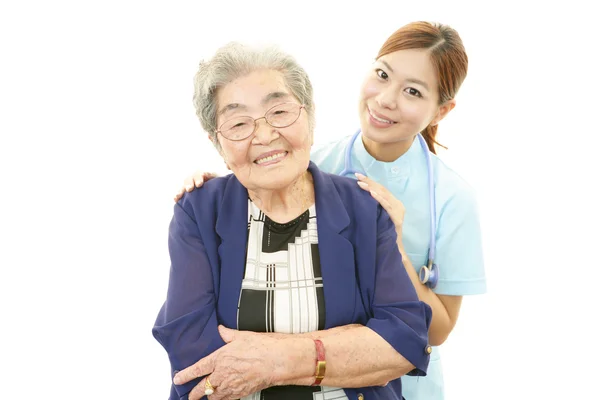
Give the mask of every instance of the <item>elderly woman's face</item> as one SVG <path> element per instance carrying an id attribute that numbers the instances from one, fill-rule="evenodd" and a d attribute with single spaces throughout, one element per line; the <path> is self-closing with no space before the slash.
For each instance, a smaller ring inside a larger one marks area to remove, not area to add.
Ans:
<path id="1" fill-rule="evenodd" d="M 302 106 L 287 87 L 283 76 L 280 72 L 272 70 L 258 70 L 235 80 L 220 89 L 217 95 L 217 125 L 221 132 L 216 135 L 221 147 L 223 156 L 230 169 L 247 189 L 283 189 L 292 183 L 307 169 L 310 159 L 310 149 L 313 143 L 312 133 L 309 129 L 308 119 L 305 110 L 298 107 Z M 262 118 L 256 121 L 256 129 L 253 134 L 242 140 L 232 141 L 226 137 L 232 137 L 236 130 L 244 128 L 246 123 L 252 125 L 252 119 Z M 285 115 L 299 112 L 299 117 L 295 122 L 285 128 L 276 128 L 269 125 L 263 117 L 267 114 L 267 118 L 276 125 L 287 125 L 277 123 L 280 119 L 286 122 Z M 246 119 L 239 117 L 252 117 Z M 284 103 L 289 103 L 280 107 Z"/>

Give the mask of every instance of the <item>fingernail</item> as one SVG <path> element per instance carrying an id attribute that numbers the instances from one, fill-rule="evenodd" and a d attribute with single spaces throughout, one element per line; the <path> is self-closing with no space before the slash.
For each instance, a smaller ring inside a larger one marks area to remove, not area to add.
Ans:
<path id="1" fill-rule="evenodd" d="M 358 181 L 357 183 L 360 187 L 364 188 L 368 187 L 368 184 L 364 182 Z"/>
<path id="2" fill-rule="evenodd" d="M 356 172 L 355 175 L 358 179 L 365 179 L 366 177 L 366 176 L 360 173 Z"/>
<path id="3" fill-rule="evenodd" d="M 180 384 L 182 379 L 177 375 L 175 375 L 175 377 L 173 379 L 174 384 L 178 385 Z"/>
<path id="4" fill-rule="evenodd" d="M 185 187 L 187 191 L 190 191 L 192 189 L 192 185 L 188 185 Z"/>
<path id="5" fill-rule="evenodd" d="M 370 191 L 371 195 L 379 196 L 378 195 L 378 193 L 371 189 Z"/>

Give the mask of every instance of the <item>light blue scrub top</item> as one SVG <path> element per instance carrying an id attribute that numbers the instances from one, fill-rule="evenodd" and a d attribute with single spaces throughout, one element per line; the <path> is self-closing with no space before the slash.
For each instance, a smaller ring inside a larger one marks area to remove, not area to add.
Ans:
<path id="1" fill-rule="evenodd" d="M 434 292 L 443 295 L 472 295 L 485 293 L 486 286 L 477 203 L 473 189 L 455 172 L 447 166 L 435 155 L 431 154 L 434 173 L 434 182 L 436 201 L 437 225 L 435 262 L 439 268 L 439 280 Z M 403 225 L 402 240 L 407 254 L 416 270 L 427 263 L 430 232 L 429 196 L 427 162 L 419 141 L 415 139 L 409 150 L 394 162 L 381 162 L 374 159 L 365 148 L 360 135 L 354 143 L 352 151 L 352 169 L 365 171 L 367 176 L 384 186 L 404 204 L 406 211 Z M 442 367 L 438 348 L 434 346 L 426 377 L 402 376 L 403 396 L 408 400 L 444 400 Z M 311 154 L 311 159 L 323 171 L 338 174 L 344 169 L 344 158 L 346 146 L 351 139 L 351 136 L 316 148 Z"/>

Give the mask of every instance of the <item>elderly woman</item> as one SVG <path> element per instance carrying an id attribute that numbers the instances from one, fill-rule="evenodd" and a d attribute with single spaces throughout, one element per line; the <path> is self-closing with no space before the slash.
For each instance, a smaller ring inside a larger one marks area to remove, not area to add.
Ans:
<path id="1" fill-rule="evenodd" d="M 169 249 L 172 263 L 167 297 L 152 332 L 170 356 L 173 379 L 170 399 L 198 399 L 207 394 L 210 399 L 402 399 L 401 375 L 425 375 L 431 350 L 426 338 L 432 310 L 417 297 L 399 253 L 395 228 L 387 213 L 370 194 L 360 189 L 352 179 L 323 173 L 309 159 L 313 142 L 314 108 L 311 83 L 305 71 L 291 57 L 275 48 L 256 50 L 237 44 L 223 46 L 210 61 L 202 62 L 195 78 L 194 102 L 199 120 L 233 174 L 208 181 L 202 188 L 186 195 L 176 204 L 169 232 Z"/>

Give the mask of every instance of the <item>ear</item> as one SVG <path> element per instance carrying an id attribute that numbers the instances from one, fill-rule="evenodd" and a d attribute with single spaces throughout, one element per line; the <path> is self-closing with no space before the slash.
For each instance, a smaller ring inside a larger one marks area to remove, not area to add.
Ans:
<path id="1" fill-rule="evenodd" d="M 430 123 L 431 126 L 434 126 L 438 124 L 441 120 L 445 118 L 448 114 L 456 105 L 456 101 L 455 99 L 451 99 L 442 105 L 438 108 L 438 112 L 434 118 Z"/>
<path id="2" fill-rule="evenodd" d="M 218 135 L 215 135 L 214 137 L 209 134 L 207 136 L 209 140 L 214 146 L 220 155 L 224 158 L 225 158 L 225 156 L 222 150 L 222 148 L 219 144 L 218 139 Z"/>

